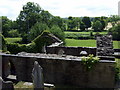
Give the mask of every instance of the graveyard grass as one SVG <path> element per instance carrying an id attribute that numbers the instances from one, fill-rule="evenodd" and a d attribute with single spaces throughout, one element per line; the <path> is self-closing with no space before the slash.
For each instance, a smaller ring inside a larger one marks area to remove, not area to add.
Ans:
<path id="1" fill-rule="evenodd" d="M 24 85 L 25 82 L 21 81 L 16 84 L 14 84 L 14 89 L 17 90 L 21 88 L 24 90 L 26 90 L 26 88 L 29 88 L 30 90 L 34 90 L 33 87 L 33 85 Z"/>
<path id="2" fill-rule="evenodd" d="M 96 40 L 88 39 L 90 40 L 83 40 L 69 39 L 64 40 L 66 41 L 66 46 L 74 46 L 78 47 L 76 46 L 81 47 L 96 47 Z M 120 48 L 119 44 L 120 42 L 120 41 L 113 41 L 113 44 L 114 48 L 118 48 L 116 49 Z"/>

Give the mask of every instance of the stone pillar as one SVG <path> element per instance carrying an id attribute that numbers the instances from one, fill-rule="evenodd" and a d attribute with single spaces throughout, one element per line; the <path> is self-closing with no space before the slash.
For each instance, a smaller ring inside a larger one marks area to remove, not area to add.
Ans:
<path id="1" fill-rule="evenodd" d="M 114 54 L 113 43 L 112 39 L 112 35 L 104 35 L 102 36 L 97 36 L 97 53 L 96 51 L 97 55 L 98 56 L 112 56 Z"/>

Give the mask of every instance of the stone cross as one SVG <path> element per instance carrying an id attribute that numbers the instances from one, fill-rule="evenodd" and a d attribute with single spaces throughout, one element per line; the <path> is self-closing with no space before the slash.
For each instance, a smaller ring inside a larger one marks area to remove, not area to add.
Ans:
<path id="1" fill-rule="evenodd" d="M 35 89 L 38 88 L 41 90 L 44 90 L 44 86 L 43 77 L 43 72 L 42 68 L 38 63 L 36 60 L 34 63 L 34 67 L 32 72 L 33 80 L 33 84 Z"/>
<path id="2" fill-rule="evenodd" d="M 97 56 L 110 56 L 114 54 L 113 46 L 112 35 L 103 35 L 101 36 L 97 36 L 97 53 L 96 51 Z"/>

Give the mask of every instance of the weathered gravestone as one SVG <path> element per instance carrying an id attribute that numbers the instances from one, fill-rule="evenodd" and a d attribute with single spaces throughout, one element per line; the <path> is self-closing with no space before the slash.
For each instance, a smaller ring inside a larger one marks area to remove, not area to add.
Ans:
<path id="1" fill-rule="evenodd" d="M 110 56 L 114 54 L 113 43 L 112 39 L 112 35 L 100 35 L 102 36 L 97 36 L 97 54 L 96 52 L 97 56 Z"/>
<path id="2" fill-rule="evenodd" d="M 45 89 L 44 88 L 43 76 L 43 72 L 42 68 L 38 63 L 36 60 L 34 63 L 34 67 L 32 72 L 33 80 L 33 84 L 35 89 L 38 88 L 41 90 Z"/>

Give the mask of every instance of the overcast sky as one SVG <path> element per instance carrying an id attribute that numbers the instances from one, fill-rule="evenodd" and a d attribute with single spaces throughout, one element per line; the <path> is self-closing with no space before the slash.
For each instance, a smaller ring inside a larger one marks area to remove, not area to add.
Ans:
<path id="1" fill-rule="evenodd" d="M 23 4 L 24 6 L 27 2 L 31 1 L 29 2 L 34 2 L 39 4 L 43 9 L 49 11 L 52 15 L 56 16 L 65 17 L 71 16 L 75 17 L 88 16 L 94 17 L 95 16 L 104 16 L 117 15 L 118 13 L 118 4 L 119 0 L 1 0 L 0 3 L 0 16 L 7 16 L 9 19 L 16 20 L 16 19 L 18 16 L 20 12 L 21 9 L 22 11 Z"/>

